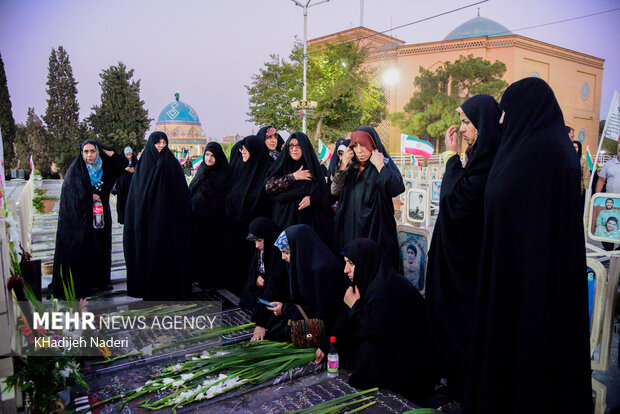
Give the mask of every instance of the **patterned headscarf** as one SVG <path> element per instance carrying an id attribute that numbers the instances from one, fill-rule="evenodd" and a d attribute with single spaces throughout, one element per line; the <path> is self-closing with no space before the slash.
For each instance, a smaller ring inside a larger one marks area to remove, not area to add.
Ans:
<path id="1" fill-rule="evenodd" d="M 97 153 L 97 157 L 95 161 L 91 164 L 86 163 L 87 168 L 92 186 L 96 186 L 101 180 L 103 171 L 102 170 L 102 160 L 100 156 L 98 147 L 95 144 L 95 148 Z"/>
<path id="2" fill-rule="evenodd" d="M 290 253 L 290 249 L 287 237 L 285 231 L 282 231 L 282 232 L 275 242 L 274 245 L 275 246 L 280 250 L 285 253 Z"/>

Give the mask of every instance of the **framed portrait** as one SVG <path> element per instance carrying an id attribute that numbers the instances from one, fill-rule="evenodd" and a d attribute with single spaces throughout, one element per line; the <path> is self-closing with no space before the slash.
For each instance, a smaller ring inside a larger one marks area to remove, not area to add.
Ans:
<path id="1" fill-rule="evenodd" d="M 415 184 L 414 180 L 410 178 L 407 178 L 402 181 L 404 181 L 405 189 L 405 195 L 409 190 L 413 190 L 415 188 Z"/>
<path id="2" fill-rule="evenodd" d="M 442 181 L 440 180 L 432 180 L 431 185 L 431 201 L 434 201 L 439 202 L 440 198 L 441 185 Z"/>
<path id="3" fill-rule="evenodd" d="M 588 236 L 594 240 L 605 242 L 620 243 L 620 194 L 610 193 L 596 193 L 591 197 L 588 219 Z"/>
<path id="4" fill-rule="evenodd" d="M 415 189 L 407 192 L 407 219 L 413 223 L 427 223 L 429 218 L 428 198 L 426 189 Z"/>
<path id="5" fill-rule="evenodd" d="M 406 279 L 414 285 L 419 292 L 424 293 L 426 285 L 427 254 L 430 240 L 430 234 L 427 230 L 405 224 L 400 224 L 397 228 L 397 235 L 399 244 L 399 248 L 403 265 L 403 274 Z"/>

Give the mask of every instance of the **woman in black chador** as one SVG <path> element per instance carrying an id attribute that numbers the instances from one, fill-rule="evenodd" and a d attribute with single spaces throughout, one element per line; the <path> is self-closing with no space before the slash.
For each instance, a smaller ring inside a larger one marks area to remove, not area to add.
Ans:
<path id="1" fill-rule="evenodd" d="M 580 165 L 572 143 L 567 139 L 561 110 L 552 90 L 543 80 L 529 77 L 513 84 L 504 93 L 500 105 L 503 111 L 502 136 L 495 160 L 489 173 L 484 202 L 484 227 L 469 366 L 464 397 L 464 413 L 592 413 L 588 304 L 585 246 L 580 198 Z"/>
<path id="2" fill-rule="evenodd" d="M 300 132 L 295 132 L 289 137 L 283 151 L 268 172 L 268 178 L 265 185 L 266 192 L 274 202 L 273 215 L 274 222 L 284 229 L 296 224 L 307 224 L 311 226 L 323 241 L 330 245 L 333 231 L 331 214 L 329 210 L 329 192 L 322 169 L 312 146 L 307 136 Z"/>
<path id="3" fill-rule="evenodd" d="M 484 195 L 488 175 L 500 142 L 501 132 L 499 106 L 494 98 L 488 95 L 476 95 L 462 104 L 457 110 L 461 119 L 460 131 L 469 145 L 466 152 L 468 160 L 464 168 L 459 157 L 455 156 L 448 160 L 442 182 L 439 214 L 435 225 L 428 258 L 426 298 L 432 338 L 441 361 L 441 375 L 449 379 L 449 384 L 461 400 L 466 360 L 470 339 L 476 283 L 484 223 Z M 456 126 L 451 126 L 446 133 L 446 149 L 458 151 Z"/>
<path id="4" fill-rule="evenodd" d="M 254 248 L 246 241 L 249 225 L 256 217 L 271 217 L 271 203 L 264 191 L 264 184 L 268 170 L 272 163 L 263 140 L 255 136 L 247 136 L 241 141 L 240 150 L 241 157 L 234 162 L 231 173 L 231 185 L 225 201 L 226 213 L 231 222 L 229 226 L 231 230 L 228 235 L 227 246 L 229 256 L 226 285 L 233 293 L 240 295 L 247 279 L 247 273 L 253 254 Z"/>
<path id="5" fill-rule="evenodd" d="M 343 366 L 352 370 L 349 383 L 356 388 L 384 387 L 400 393 L 410 398 L 420 397 L 432 392 L 434 386 L 432 349 L 428 329 L 423 298 L 414 286 L 402 276 L 396 273 L 386 255 L 375 241 L 368 239 L 355 239 L 344 248 L 346 273 L 352 283 L 343 297 L 347 308 L 341 314 L 332 332 L 337 338 L 339 356 Z M 317 352 L 319 361 L 325 356 Z"/>
<path id="6" fill-rule="evenodd" d="M 206 147 L 203 156 L 203 161 L 189 186 L 191 197 L 192 214 L 191 237 L 191 259 L 193 280 L 197 282 L 204 288 L 223 287 L 222 275 L 227 265 L 224 258 L 225 249 L 222 243 L 222 235 L 226 228 L 226 217 L 224 205 L 227 190 L 229 186 L 230 172 L 227 159 L 220 144 L 215 142 L 209 142 Z"/>
<path id="7" fill-rule="evenodd" d="M 265 126 L 260 128 L 256 135 L 258 137 L 264 140 L 266 146 L 270 157 L 274 162 L 278 157 L 284 144 L 284 140 L 276 130 L 273 126 Z"/>
<path id="8" fill-rule="evenodd" d="M 124 154 L 129 163 L 116 182 L 117 200 L 117 219 L 119 224 L 124 224 L 124 219 L 127 196 L 135 168 L 137 164 L 137 157 L 133 153 L 132 147 L 126 147 L 124 150 Z"/>
<path id="9" fill-rule="evenodd" d="M 377 241 L 384 250 L 396 269 L 401 269 L 401 265 L 393 203 L 392 198 L 396 197 L 405 190 L 401 173 L 390 158 L 374 128 L 370 127 L 361 127 L 352 132 L 349 148 L 345 153 L 332 182 L 331 193 L 339 196 L 335 219 L 335 246 L 338 252 L 354 238 L 369 238 Z"/>
<path id="10" fill-rule="evenodd" d="M 61 276 L 67 285 L 71 273 L 77 297 L 86 297 L 95 289 L 110 290 L 111 248 L 111 227 L 112 221 L 109 202 L 109 195 L 115 181 L 127 165 L 127 161 L 122 155 L 116 154 L 108 147 L 98 141 L 88 140 L 80 145 L 81 154 L 74 160 L 68 170 L 62 186 L 53 270 L 53 293 L 55 298 L 65 298 Z M 104 227 L 97 229 L 93 227 L 93 205 L 94 201 L 100 201 L 103 207 Z"/>
<path id="11" fill-rule="evenodd" d="M 124 250 L 127 269 L 127 284 L 129 296 L 142 298 L 146 300 L 185 300 L 191 297 L 190 248 L 191 206 L 190 195 L 181 166 L 168 147 L 168 137 L 162 132 L 157 131 L 150 135 L 147 144 L 137 165 L 128 195 L 124 229 Z"/>
<path id="12" fill-rule="evenodd" d="M 296 305 L 300 306 L 304 311 L 309 319 L 316 318 L 323 320 L 325 328 L 325 336 L 320 346 L 325 354 L 329 349 L 328 335 L 332 328 L 334 323 L 344 306 L 342 298 L 346 289 L 346 280 L 342 272 L 342 264 L 310 226 L 303 224 L 299 224 L 285 229 L 275 243 L 287 264 L 290 287 L 289 295 L 285 302 L 272 301 L 276 308 L 270 309 L 279 320 L 267 333 L 267 338 L 282 341 L 291 341 L 291 332 L 287 320 L 302 320 L 303 318 Z"/>
<path id="13" fill-rule="evenodd" d="M 270 321 L 273 315 L 264 304 L 258 303 L 257 299 L 262 299 L 268 301 L 284 301 L 288 298 L 289 292 L 288 277 L 285 264 L 281 257 L 281 253 L 274 243 L 281 232 L 281 228 L 268 218 L 261 217 L 256 219 L 250 224 L 247 238 L 255 247 L 255 253 L 249 269 L 248 278 L 241 297 L 240 306 L 252 312 L 252 321 L 257 323 L 251 341 L 264 339 L 266 331 L 270 326 Z"/>

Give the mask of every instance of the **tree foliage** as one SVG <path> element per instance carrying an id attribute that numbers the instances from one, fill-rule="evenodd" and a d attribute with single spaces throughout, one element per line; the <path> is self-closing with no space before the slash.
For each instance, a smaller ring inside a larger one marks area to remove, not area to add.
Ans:
<path id="1" fill-rule="evenodd" d="M 144 106 L 144 101 L 140 99 L 140 80 L 133 80 L 134 69 L 127 70 L 125 63 L 118 62 L 118 64 L 102 71 L 100 85 L 102 90 L 101 99 L 101 104 L 93 107 L 92 112 L 87 121 L 97 137 L 112 147 L 118 152 L 130 145 L 136 154 L 145 146 L 144 136 L 150 125 L 151 120 L 148 116 L 148 112 Z"/>
<path id="2" fill-rule="evenodd" d="M 46 112 L 43 117 L 49 134 L 49 144 L 47 148 L 53 160 L 57 162 L 60 171 L 64 173 L 69 167 L 75 156 L 76 148 L 79 144 L 79 105 L 77 99 L 77 83 L 74 78 L 68 54 L 63 47 L 59 46 L 57 50 L 53 48 L 49 59 L 47 89 L 48 96 Z M 41 165 L 42 170 L 49 169 L 49 165 L 45 167 Z"/>
<path id="3" fill-rule="evenodd" d="M 11 167 L 15 167 L 14 153 L 13 146 L 16 133 L 16 127 L 12 112 L 12 105 L 10 99 L 10 95 L 8 90 L 7 81 L 4 65 L 1 55 L 0 56 L 0 129 L 2 134 L 3 150 L 4 153 L 5 171 L 9 171 Z"/>
<path id="4" fill-rule="evenodd" d="M 414 79 L 415 91 L 411 99 L 405 106 L 403 111 L 391 115 L 390 119 L 400 127 L 403 133 L 416 136 L 422 139 L 435 142 L 436 150 L 443 151 L 445 145 L 443 139 L 446 130 L 452 125 L 458 125 L 460 121 L 455 109 L 472 96 L 479 94 L 489 94 L 498 99 L 509 84 L 501 78 L 506 70 L 505 64 L 499 61 L 492 62 L 471 55 L 459 57 L 455 62 L 447 62 L 442 66 L 432 71 L 420 67 L 420 75 Z"/>
<path id="5" fill-rule="evenodd" d="M 387 105 L 384 91 L 374 81 L 374 72 L 363 65 L 368 54 L 368 50 L 353 43 L 341 43 L 323 45 L 321 50 L 308 53 L 307 76 L 307 101 L 317 101 L 317 108 L 313 117 L 307 118 L 308 129 L 327 142 L 332 142 L 361 125 L 377 125 L 387 116 Z M 302 120 L 290 106 L 293 101 L 302 99 L 303 58 L 303 45 L 296 41 L 287 61 L 271 54 L 269 61 L 259 70 L 259 74 L 253 76 L 251 85 L 246 87 L 250 96 L 249 120 L 259 125 L 272 125 L 278 129 L 301 130 Z"/>
<path id="6" fill-rule="evenodd" d="M 51 163 L 54 162 L 54 154 L 50 150 L 51 146 L 50 143 L 52 139 L 47 131 L 42 119 L 35 113 L 34 108 L 29 108 L 25 125 L 18 124 L 15 144 L 16 154 L 20 164 L 20 168 L 30 170 L 29 161 L 31 154 L 36 169 L 40 170 L 44 176 L 50 173 L 51 169 Z"/>

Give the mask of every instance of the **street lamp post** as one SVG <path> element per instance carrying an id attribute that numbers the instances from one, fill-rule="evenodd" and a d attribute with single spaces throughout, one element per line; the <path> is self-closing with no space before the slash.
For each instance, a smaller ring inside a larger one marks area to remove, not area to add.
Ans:
<path id="1" fill-rule="evenodd" d="M 307 0 L 305 4 L 297 0 L 290 0 L 303 9 L 304 21 L 304 36 L 303 43 L 304 41 L 303 64 L 303 84 L 302 101 L 306 103 L 307 97 L 307 84 L 306 80 L 307 64 L 307 12 L 308 8 L 313 7 L 331 0 L 322 0 L 315 3 L 311 4 L 312 0 Z M 306 111 L 304 110 L 302 118 L 302 131 L 305 135 L 306 131 Z"/>

